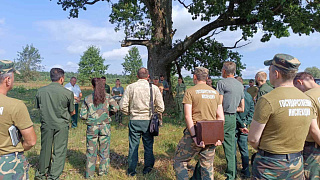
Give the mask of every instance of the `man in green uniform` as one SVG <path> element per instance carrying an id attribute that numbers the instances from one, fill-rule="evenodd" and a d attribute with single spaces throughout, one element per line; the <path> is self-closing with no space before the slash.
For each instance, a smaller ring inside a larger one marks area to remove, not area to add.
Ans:
<path id="1" fill-rule="evenodd" d="M 183 136 L 179 142 L 175 153 L 174 162 L 174 168 L 177 180 L 189 180 L 187 164 L 197 153 L 200 156 L 193 175 L 192 179 L 214 179 L 213 172 L 213 164 L 216 146 L 221 145 L 221 142 L 219 141 L 214 145 L 207 145 L 205 146 L 203 140 L 198 145 L 196 138 L 195 125 L 197 121 L 201 121 L 208 120 L 206 121 L 217 120 L 224 120 L 224 116 L 223 112 L 222 103 L 219 96 L 219 93 L 211 87 L 205 84 L 208 76 L 208 69 L 201 67 L 197 67 L 194 72 L 193 78 L 196 85 L 188 89 L 185 94 L 183 101 L 184 106 L 186 127 L 183 132 Z"/>
<path id="2" fill-rule="evenodd" d="M 258 93 L 259 89 L 258 87 L 254 86 L 254 81 L 255 80 L 251 79 L 249 81 L 249 86 L 250 86 L 247 90 L 247 92 L 251 95 L 253 100 L 255 100 Z"/>
<path id="3" fill-rule="evenodd" d="M 247 140 L 248 140 L 248 132 L 249 132 L 248 128 L 251 123 L 254 111 L 254 104 L 253 100 L 251 96 L 248 92 L 244 91 L 245 108 L 243 113 L 237 113 L 236 118 L 237 123 L 236 124 L 236 144 L 238 144 L 238 146 L 240 153 L 242 162 L 242 166 L 241 175 L 244 178 L 248 178 L 250 177 L 249 164 L 249 156 Z M 243 84 L 243 79 L 239 76 L 235 78 L 242 84 Z M 236 162 L 238 158 L 235 157 Z M 235 152 L 235 156 L 236 156 L 236 150 Z M 236 167 L 237 169 L 237 164 Z"/>
<path id="4" fill-rule="evenodd" d="M 106 78 L 107 77 L 103 76 L 101 78 L 105 84 L 105 89 L 108 94 L 110 94 L 111 90 L 110 92 L 110 87 L 107 83 L 106 85 Z"/>
<path id="5" fill-rule="evenodd" d="M 0 60 L 0 127 L 0 179 L 7 180 L 25 179 L 29 179 L 28 173 L 29 167 L 29 163 L 24 155 L 24 151 L 31 149 L 36 143 L 36 136 L 30 116 L 28 112 L 27 108 L 23 102 L 17 99 L 7 97 L 7 92 L 13 88 L 14 78 L 14 73 L 21 74 L 13 68 L 13 62 L 8 60 Z M 8 130 L 12 125 L 16 126 L 19 130 L 22 136 L 23 140 L 18 143 L 17 145 L 13 145 Z"/>
<path id="6" fill-rule="evenodd" d="M 120 108 L 123 113 L 130 116 L 129 127 L 129 146 L 128 163 L 129 167 L 127 173 L 130 176 L 136 176 L 136 168 L 138 161 L 138 152 L 140 140 L 141 136 L 143 142 L 145 151 L 144 156 L 144 164 L 143 175 L 148 173 L 152 170 L 155 161 L 153 153 L 153 149 L 154 137 L 150 134 L 149 129 L 150 120 L 151 116 L 149 104 L 150 104 L 150 88 L 148 80 L 149 76 L 149 71 L 145 68 L 139 68 L 137 75 L 139 79 L 137 82 L 128 85 L 120 102 Z M 153 103 L 155 108 L 154 111 L 161 114 L 164 110 L 164 104 L 162 96 L 158 87 L 152 84 Z"/>
<path id="7" fill-rule="evenodd" d="M 69 123 L 72 115 L 75 114 L 74 95 L 71 91 L 67 89 L 62 86 L 64 81 L 64 71 L 59 68 L 52 68 L 50 71 L 50 76 L 52 83 L 39 89 L 36 95 L 36 108 L 40 109 L 40 113 L 41 117 L 40 121 L 41 123 L 41 147 L 39 163 L 39 170 L 37 171 L 35 179 L 58 179 L 62 172 L 64 168 L 65 161 L 67 150 L 68 137 Z"/>
<path id="8" fill-rule="evenodd" d="M 303 164 L 303 159 L 301 154 L 309 129 L 312 119 L 316 118 L 312 102 L 309 97 L 293 86 L 293 80 L 300 65 L 298 59 L 286 54 L 276 54 L 272 60 L 265 61 L 264 64 L 269 67 L 269 75 L 270 83 L 276 88 L 260 98 L 256 105 L 252 123 L 249 132 L 248 139 L 253 148 L 258 150 L 252 166 L 252 173 L 253 179 L 304 179 Z"/>
<path id="9" fill-rule="evenodd" d="M 256 82 L 259 88 L 255 101 L 256 103 L 260 98 L 260 97 L 268 93 L 273 90 L 273 88 L 267 84 L 266 79 L 267 81 L 267 74 L 265 72 L 261 71 L 257 73 L 255 77 Z"/>
<path id="10" fill-rule="evenodd" d="M 179 118 L 180 120 L 184 118 L 184 111 L 182 101 L 186 90 L 186 86 L 185 85 L 182 81 L 182 79 L 180 76 L 178 79 L 178 83 L 176 87 L 176 97 L 175 99 L 176 103 L 177 111 L 179 115 Z"/>
<path id="11" fill-rule="evenodd" d="M 226 79 L 220 80 L 217 84 L 217 90 L 219 93 L 222 100 L 223 107 L 225 119 L 224 130 L 224 139 L 223 146 L 227 163 L 226 174 L 227 180 L 232 180 L 236 178 L 235 155 L 234 156 L 235 148 L 235 141 L 236 119 L 236 112 L 244 112 L 244 89 L 242 84 L 233 77 L 236 71 L 236 63 L 229 61 L 226 62 L 224 62 L 222 70 L 222 77 Z"/>
<path id="12" fill-rule="evenodd" d="M 303 151 L 304 163 L 304 170 L 306 179 L 319 179 L 320 177 L 320 135 L 319 124 L 320 126 L 320 86 L 315 82 L 314 77 L 309 73 L 305 72 L 301 72 L 296 75 L 294 81 L 294 85 L 303 92 L 310 97 L 311 100 L 316 111 L 317 117 L 317 121 L 312 122 L 311 124 L 309 133 L 307 137 Z"/>

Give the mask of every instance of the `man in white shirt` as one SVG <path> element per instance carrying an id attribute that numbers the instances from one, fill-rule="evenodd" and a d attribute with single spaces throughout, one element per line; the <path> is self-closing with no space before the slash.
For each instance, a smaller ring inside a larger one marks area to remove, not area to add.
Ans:
<path id="1" fill-rule="evenodd" d="M 77 77 L 71 77 L 70 82 L 65 85 L 65 88 L 73 92 L 74 94 L 75 102 L 74 100 L 75 104 L 75 113 L 72 117 L 72 121 L 71 128 L 73 128 L 77 127 L 78 111 L 79 108 L 77 107 L 79 106 L 78 103 L 80 102 L 82 95 L 80 87 L 76 84 L 77 79 L 75 78 Z"/>

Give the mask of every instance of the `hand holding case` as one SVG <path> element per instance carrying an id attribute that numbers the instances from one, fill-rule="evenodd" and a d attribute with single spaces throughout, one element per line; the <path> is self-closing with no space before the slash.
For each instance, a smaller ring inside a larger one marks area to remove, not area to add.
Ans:
<path id="1" fill-rule="evenodd" d="M 196 126 L 196 137 L 198 145 L 203 140 L 205 145 L 215 144 L 219 139 L 222 143 L 224 139 L 224 121 L 222 120 L 213 120 L 211 121 L 197 121 Z"/>

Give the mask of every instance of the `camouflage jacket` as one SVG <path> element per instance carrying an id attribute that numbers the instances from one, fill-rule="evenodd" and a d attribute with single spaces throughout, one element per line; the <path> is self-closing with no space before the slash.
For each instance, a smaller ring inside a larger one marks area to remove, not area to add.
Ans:
<path id="1" fill-rule="evenodd" d="M 87 120 L 86 124 L 105 124 L 103 123 L 109 124 L 111 121 L 110 114 L 109 116 L 109 111 L 112 112 L 117 112 L 118 109 L 119 111 L 119 107 L 116 101 L 108 94 L 106 94 L 106 99 L 104 103 L 103 104 L 99 104 L 96 108 L 93 103 L 93 92 L 92 94 L 85 97 L 84 101 L 82 105 L 80 113 L 80 117 L 85 120 Z"/>
<path id="2" fill-rule="evenodd" d="M 150 120 L 151 116 L 151 109 L 149 105 L 150 101 L 150 88 L 148 80 L 140 79 L 138 81 L 127 86 L 123 96 L 120 102 L 120 107 L 122 112 L 127 115 L 130 114 L 130 120 Z M 154 112 L 161 113 L 164 111 L 164 105 L 163 98 L 158 87 L 152 84 L 154 108 Z"/>
<path id="3" fill-rule="evenodd" d="M 176 98 L 183 98 L 186 90 L 186 88 L 185 84 L 181 83 L 180 85 L 178 84 L 177 83 L 176 90 Z"/>

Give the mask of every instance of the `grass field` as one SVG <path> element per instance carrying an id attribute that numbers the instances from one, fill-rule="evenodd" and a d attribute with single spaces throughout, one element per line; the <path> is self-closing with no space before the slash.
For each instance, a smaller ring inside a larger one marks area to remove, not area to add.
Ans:
<path id="1" fill-rule="evenodd" d="M 176 120 L 173 113 L 168 113 L 168 111 L 164 117 L 164 124 L 161 128 L 159 137 L 155 137 L 154 152 L 156 160 L 154 170 L 149 174 L 145 176 L 142 175 L 143 163 L 143 150 L 142 141 L 139 150 L 139 161 L 137 171 L 138 173 L 136 177 L 130 178 L 125 174 L 127 168 L 128 142 L 128 130 L 127 126 L 128 122 L 128 117 L 124 116 L 123 122 L 124 126 L 119 126 L 114 120 L 111 125 L 112 132 L 111 137 L 111 166 L 108 175 L 100 177 L 96 175 L 95 179 L 143 179 L 158 180 L 175 179 L 173 168 L 172 166 L 174 153 L 178 142 L 182 136 L 182 132 L 185 127 L 185 123 L 181 121 Z M 60 179 L 84 179 L 86 143 L 86 138 L 85 134 L 86 128 L 85 122 L 79 119 L 78 122 L 78 127 L 74 129 L 70 129 L 69 134 L 68 150 L 65 167 Z M 8 93 L 8 96 L 23 100 L 27 106 L 32 120 L 33 120 L 37 136 L 37 145 L 30 150 L 26 154 L 29 160 L 31 166 L 29 171 L 30 179 L 34 179 L 35 170 L 38 168 L 39 156 L 41 145 L 39 113 L 37 109 L 34 108 L 34 98 L 38 88 L 49 83 L 20 84 L 16 82 L 15 88 Z M 218 146 L 216 150 L 214 165 L 215 169 L 215 179 L 224 179 L 224 172 L 226 165 L 222 146 Z M 83 91 L 84 97 L 92 92 L 88 86 Z M 241 169 L 240 158 L 238 152 L 238 169 Z M 192 160 L 190 164 L 194 167 L 196 160 Z M 251 156 L 253 151 L 251 147 L 249 147 Z M 189 172 L 191 176 L 193 172 L 191 167 Z"/>

